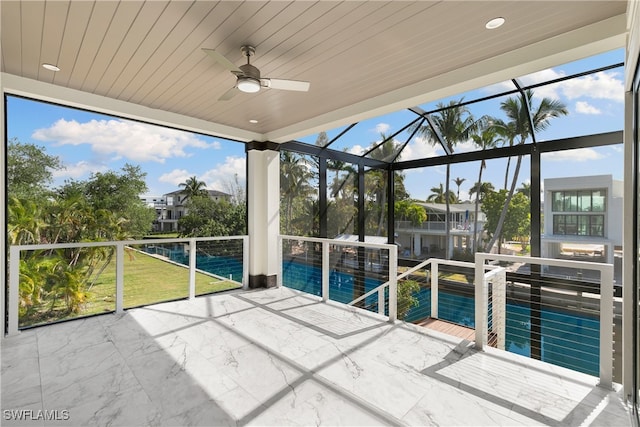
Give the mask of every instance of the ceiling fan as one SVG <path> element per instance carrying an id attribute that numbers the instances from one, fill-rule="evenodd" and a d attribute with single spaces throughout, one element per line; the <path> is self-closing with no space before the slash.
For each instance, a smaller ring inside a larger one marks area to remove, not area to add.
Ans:
<path id="1" fill-rule="evenodd" d="M 305 92 L 309 90 L 310 82 L 302 81 L 268 78 L 261 78 L 259 69 L 250 64 L 250 57 L 255 54 L 255 49 L 253 46 L 245 45 L 241 47 L 241 51 L 247 59 L 247 63 L 238 67 L 216 50 L 203 48 L 202 50 L 227 69 L 237 77 L 236 84 L 218 99 L 222 101 L 229 100 L 239 92 L 252 93 L 258 92 L 262 88 L 266 88 Z"/>

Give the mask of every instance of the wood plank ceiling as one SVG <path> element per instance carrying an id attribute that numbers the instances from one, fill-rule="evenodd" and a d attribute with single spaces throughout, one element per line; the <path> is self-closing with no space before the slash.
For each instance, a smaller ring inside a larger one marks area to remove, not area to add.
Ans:
<path id="1" fill-rule="evenodd" d="M 274 1 L 38 1 L 19 1 L 3 0 L 1 4 L 1 72 L 228 126 L 232 128 L 266 135 L 390 93 L 431 78 L 625 13 L 627 1 Z M 311 81 L 311 90 L 305 93 L 268 89 L 255 94 L 239 94 L 229 101 L 218 101 L 219 97 L 235 84 L 235 77 L 200 49 L 205 48 L 217 49 L 238 66 L 245 61 L 239 49 L 245 43 L 257 47 L 252 62 L 267 77 Z M 497 16 L 506 17 L 506 24 L 498 30 L 486 31 L 485 22 Z M 56 64 L 61 70 L 55 73 L 42 68 L 43 63 Z"/>

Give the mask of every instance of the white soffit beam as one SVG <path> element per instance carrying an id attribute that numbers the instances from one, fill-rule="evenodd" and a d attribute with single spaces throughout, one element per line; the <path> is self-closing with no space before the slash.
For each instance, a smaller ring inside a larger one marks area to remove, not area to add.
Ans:
<path id="1" fill-rule="evenodd" d="M 87 110 L 123 118 L 142 121 L 153 124 L 175 128 L 187 131 L 236 140 L 244 142 L 262 140 L 262 134 L 215 123 L 161 110 L 151 108 L 128 102 L 55 85 L 6 73 L 2 73 L 0 77 L 2 91 L 6 93 L 38 100 Z"/>
<path id="2" fill-rule="evenodd" d="M 480 88 L 615 49 L 625 47 L 627 22 L 626 15 L 619 15 L 521 48 L 451 71 L 389 93 L 378 96 L 266 134 L 263 139 L 275 142 L 284 142 L 319 132 L 350 124 Z"/>

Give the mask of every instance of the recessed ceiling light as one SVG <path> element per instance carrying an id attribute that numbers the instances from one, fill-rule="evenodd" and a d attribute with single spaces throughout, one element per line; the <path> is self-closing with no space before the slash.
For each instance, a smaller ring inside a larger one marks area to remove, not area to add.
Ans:
<path id="1" fill-rule="evenodd" d="M 61 70 L 60 69 L 60 68 L 55 65 L 46 63 L 42 64 L 42 67 L 48 70 L 56 72 Z"/>
<path id="2" fill-rule="evenodd" d="M 252 119 L 250 119 L 249 122 L 253 124 L 257 124 L 258 122 L 258 120 Z"/>
<path id="3" fill-rule="evenodd" d="M 501 17 L 497 17 L 495 18 L 490 20 L 486 23 L 485 27 L 488 29 L 494 29 L 498 28 L 504 24 L 505 22 L 505 18 Z"/>

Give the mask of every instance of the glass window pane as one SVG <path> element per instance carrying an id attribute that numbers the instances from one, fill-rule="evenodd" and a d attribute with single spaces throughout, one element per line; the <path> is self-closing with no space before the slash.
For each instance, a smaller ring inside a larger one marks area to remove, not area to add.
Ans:
<path id="1" fill-rule="evenodd" d="M 597 212 L 606 212 L 606 190 L 597 190 L 592 192 L 592 211 Z"/>
<path id="2" fill-rule="evenodd" d="M 579 216 L 578 217 L 578 225 L 577 234 L 583 236 L 589 235 L 589 231 L 590 217 L 585 215 L 581 215 Z"/>
<path id="3" fill-rule="evenodd" d="M 578 210 L 582 212 L 588 212 L 592 210 L 591 203 L 591 191 L 579 191 L 578 194 Z"/>
<path id="4" fill-rule="evenodd" d="M 563 211 L 563 196 L 562 192 L 558 191 L 556 191 L 552 193 L 552 200 L 553 198 L 552 207 L 552 211 L 555 212 L 559 212 Z"/>
<path id="5" fill-rule="evenodd" d="M 605 237 L 604 236 L 604 216 L 602 215 L 594 215 L 596 216 L 591 216 L 591 230 L 590 232 L 591 236 Z"/>
<path id="6" fill-rule="evenodd" d="M 575 212 L 578 210 L 577 207 L 577 192 L 575 191 L 565 191 L 564 193 L 563 191 L 564 199 L 564 211 L 567 212 Z"/>
<path id="7" fill-rule="evenodd" d="M 576 235 L 577 233 L 577 216 L 575 215 L 567 215 L 565 216 L 566 226 L 566 233 L 564 234 L 571 235 Z"/>
<path id="8" fill-rule="evenodd" d="M 565 230 L 564 215 L 554 215 L 553 218 L 553 234 L 565 235 Z"/>

